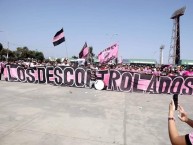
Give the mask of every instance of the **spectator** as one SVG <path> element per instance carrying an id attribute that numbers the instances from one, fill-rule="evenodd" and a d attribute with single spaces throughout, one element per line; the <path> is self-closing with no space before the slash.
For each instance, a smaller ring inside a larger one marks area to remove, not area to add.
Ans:
<path id="1" fill-rule="evenodd" d="M 193 71 L 192 66 L 191 68 L 183 73 L 183 76 L 193 76 Z"/>
<path id="2" fill-rule="evenodd" d="M 155 68 L 155 69 L 152 73 L 153 75 L 158 77 L 159 75 L 160 77 L 161 72 L 159 67 Z"/>
<path id="3" fill-rule="evenodd" d="M 70 66 L 68 63 L 68 59 L 65 58 L 62 64 L 60 65 L 65 66 Z"/>
<path id="4" fill-rule="evenodd" d="M 4 73 L 4 69 L 5 65 L 3 62 L 0 62 L 0 79 L 1 81 L 1 77 Z"/>
<path id="5" fill-rule="evenodd" d="M 96 74 L 96 70 L 95 69 L 91 69 L 90 82 L 90 88 L 89 86 L 90 90 L 93 86 L 96 80 L 96 76 L 97 78 Z"/>
<path id="6" fill-rule="evenodd" d="M 174 116 L 174 112 L 175 108 L 174 102 L 172 99 L 169 105 L 168 127 L 169 137 L 172 144 L 173 145 L 192 145 L 193 143 L 193 132 L 189 134 L 183 135 L 179 135 L 178 131 L 176 127 Z M 181 121 L 186 123 L 191 127 L 193 127 L 193 120 L 190 119 L 185 111 L 182 106 L 178 105 L 179 110 L 178 108 L 179 113 L 178 117 Z"/>
<path id="7" fill-rule="evenodd" d="M 148 65 L 144 71 L 146 74 L 152 74 L 152 71 Z"/>
<path id="8" fill-rule="evenodd" d="M 170 68 L 169 73 L 168 71 L 168 76 L 177 76 L 177 73 L 176 73 L 174 68 Z"/>

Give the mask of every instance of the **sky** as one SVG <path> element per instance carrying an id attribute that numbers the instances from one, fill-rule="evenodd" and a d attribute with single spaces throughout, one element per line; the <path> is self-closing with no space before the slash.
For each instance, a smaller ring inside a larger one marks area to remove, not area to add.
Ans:
<path id="1" fill-rule="evenodd" d="M 119 57 L 127 59 L 131 58 L 142 59 L 156 59 L 159 63 L 160 47 L 162 45 L 166 46 L 163 51 L 164 63 L 168 63 L 169 50 L 170 50 L 173 22 L 170 18 L 174 11 L 186 5 L 185 15 L 180 18 L 181 46 L 181 59 L 193 59 L 193 0 L 53 0 L 0 0 L 0 44 L 1 42 L 6 49 L 9 41 L 9 49 L 14 50 L 18 47 L 22 47 L 27 46 L 29 49 L 34 50 L 42 51 L 46 58 L 51 57 L 70 57 L 74 55 L 78 56 L 79 53 L 85 42 L 87 42 L 88 46 L 92 46 L 93 50 L 96 55 L 101 51 L 115 43 L 119 43 Z M 54 47 L 52 42 L 53 36 L 63 27 L 66 41 L 59 45 Z"/>

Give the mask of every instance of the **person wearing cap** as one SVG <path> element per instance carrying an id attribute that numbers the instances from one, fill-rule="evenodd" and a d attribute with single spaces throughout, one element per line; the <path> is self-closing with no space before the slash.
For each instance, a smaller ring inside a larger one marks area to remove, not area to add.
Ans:
<path id="1" fill-rule="evenodd" d="M 193 132 L 190 133 L 185 135 L 179 135 L 176 125 L 174 115 L 175 107 L 174 102 L 172 99 L 169 105 L 168 122 L 168 131 L 170 140 L 172 145 L 193 145 Z M 182 106 L 178 105 L 178 110 L 179 114 L 178 117 L 181 121 L 186 123 L 187 124 L 191 127 L 193 128 L 193 120 L 189 118 L 187 114 Z"/>

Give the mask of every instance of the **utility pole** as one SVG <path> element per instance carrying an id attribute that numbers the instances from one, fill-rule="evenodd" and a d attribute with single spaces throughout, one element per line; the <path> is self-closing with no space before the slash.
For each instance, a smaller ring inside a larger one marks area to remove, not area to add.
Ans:
<path id="1" fill-rule="evenodd" d="M 164 64 L 163 63 L 163 53 L 164 45 L 161 45 L 160 48 L 160 65 Z"/>

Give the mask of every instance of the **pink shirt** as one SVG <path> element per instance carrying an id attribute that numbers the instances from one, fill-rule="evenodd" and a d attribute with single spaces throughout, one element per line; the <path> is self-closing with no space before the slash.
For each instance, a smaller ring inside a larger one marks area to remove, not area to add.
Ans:
<path id="1" fill-rule="evenodd" d="M 192 72 L 188 71 L 186 71 L 182 74 L 185 76 L 193 76 L 193 72 L 191 71 Z"/>
<path id="2" fill-rule="evenodd" d="M 153 74 L 155 76 L 160 76 L 161 72 L 159 71 L 154 71 Z"/>

